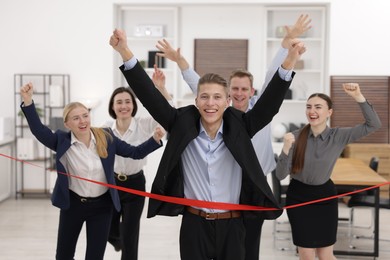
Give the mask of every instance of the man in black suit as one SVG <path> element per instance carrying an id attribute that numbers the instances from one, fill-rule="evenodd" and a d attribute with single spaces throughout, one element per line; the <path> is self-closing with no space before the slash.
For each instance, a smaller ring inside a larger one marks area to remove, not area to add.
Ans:
<path id="1" fill-rule="evenodd" d="M 110 44 L 122 57 L 124 65 L 120 68 L 128 83 L 149 113 L 169 132 L 169 139 L 162 157 L 152 188 L 152 193 L 169 196 L 212 202 L 220 202 L 277 208 L 271 211 L 239 211 L 201 207 L 188 207 L 151 199 L 149 202 L 148 217 L 159 215 L 174 216 L 183 215 L 180 233 L 180 251 L 181 259 L 188 260 L 211 259 L 240 260 L 245 258 L 244 241 L 246 235 L 242 217 L 262 217 L 266 219 L 276 219 L 282 212 L 274 197 L 260 166 L 250 139 L 263 127 L 269 123 L 278 111 L 294 74 L 292 70 L 296 62 L 305 50 L 303 43 L 291 47 L 287 57 L 252 110 L 246 113 L 240 111 L 229 106 L 230 101 L 228 95 L 227 82 L 217 74 L 206 74 L 199 80 L 196 100 L 196 106 L 192 105 L 176 109 L 170 105 L 154 86 L 152 81 L 138 62 L 127 44 L 127 38 L 124 31 L 116 29 L 110 39 Z"/>

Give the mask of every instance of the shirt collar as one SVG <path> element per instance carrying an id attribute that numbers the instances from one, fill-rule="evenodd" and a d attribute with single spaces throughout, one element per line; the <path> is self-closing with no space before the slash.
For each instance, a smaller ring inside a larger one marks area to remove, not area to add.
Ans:
<path id="1" fill-rule="evenodd" d="M 79 141 L 76 137 L 72 131 L 71 134 L 71 145 L 75 144 L 76 143 L 83 143 Z M 92 132 L 93 131 L 90 131 L 91 137 L 91 139 L 92 143 L 96 145 L 96 140 Z"/>
<path id="2" fill-rule="evenodd" d="M 199 120 L 200 124 L 200 129 L 199 133 L 201 134 L 202 133 L 206 134 L 208 137 L 208 135 L 205 129 L 202 124 L 201 120 Z M 223 126 L 224 122 L 222 121 L 221 125 L 218 130 L 217 132 L 217 136 L 219 134 L 223 134 Z"/>
<path id="3" fill-rule="evenodd" d="M 128 128 L 125 133 L 125 135 L 128 131 L 133 132 L 134 132 L 136 127 L 135 118 L 133 117 Z M 115 120 L 112 124 L 111 129 L 115 132 L 119 133 L 116 122 Z"/>
<path id="4" fill-rule="evenodd" d="M 328 139 L 326 138 L 330 135 L 331 131 L 330 127 L 328 126 L 326 126 L 326 127 L 322 133 L 318 135 L 320 136 L 319 137 L 323 140 Z M 310 131 L 309 136 L 315 137 L 314 136 L 312 131 L 310 128 Z"/>

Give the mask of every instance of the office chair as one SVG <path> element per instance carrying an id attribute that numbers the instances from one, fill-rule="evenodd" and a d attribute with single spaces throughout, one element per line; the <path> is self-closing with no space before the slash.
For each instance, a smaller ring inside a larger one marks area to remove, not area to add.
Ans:
<path id="1" fill-rule="evenodd" d="M 371 207 L 366 203 L 372 200 L 372 204 L 375 208 L 374 201 L 375 201 L 374 190 L 367 190 L 369 191 L 364 191 L 357 194 L 353 194 L 347 204 L 347 206 L 351 208 L 350 211 L 350 223 L 353 227 L 354 217 L 354 207 L 365 206 Z M 370 159 L 369 166 L 370 168 L 376 172 L 378 172 L 379 162 L 379 158 L 375 156 L 374 156 Z M 373 223 L 373 218 L 371 219 L 371 223 L 370 225 L 365 227 L 363 226 L 356 226 L 354 227 L 365 228 L 371 228 Z"/>
<path id="2" fill-rule="evenodd" d="M 280 220 L 279 218 L 274 220 L 273 235 L 274 233 L 274 247 L 282 251 L 292 250 L 294 248 L 286 247 L 277 247 L 276 245 L 276 241 L 279 240 L 292 241 L 291 234 L 291 229 L 288 220 Z M 288 186 L 289 185 L 282 185 L 280 180 L 276 177 L 276 171 L 275 169 L 271 172 L 272 180 L 272 188 L 274 195 L 274 196 L 279 204 L 283 207 L 285 206 L 286 202 L 286 194 Z M 282 233 L 287 233 L 290 235 L 286 236 L 280 236 L 277 234 L 281 234 Z M 275 154 L 275 155 L 275 159 L 277 162 L 278 158 L 277 154 Z M 283 215 L 287 213 L 283 212 Z"/>
<path id="3" fill-rule="evenodd" d="M 375 202 L 374 190 L 370 190 L 362 194 L 356 194 L 352 195 L 350 200 L 348 202 L 347 206 L 351 208 L 350 215 L 352 227 L 364 228 L 368 228 L 372 229 L 373 225 Z M 372 208 L 372 212 L 371 223 L 368 227 L 357 226 L 353 225 L 354 215 L 354 207 L 367 207 Z M 379 203 L 379 208 L 390 209 L 390 188 L 389 193 L 387 198 L 380 198 Z M 378 170 L 379 160 L 377 157 L 372 157 L 370 161 L 370 168 L 376 171 Z M 353 238 L 367 238 L 372 239 L 374 234 L 370 236 L 362 236 L 354 235 Z M 380 241 L 390 241 L 390 240 L 380 239 Z M 350 245 L 350 248 L 356 248 L 352 245 Z"/>

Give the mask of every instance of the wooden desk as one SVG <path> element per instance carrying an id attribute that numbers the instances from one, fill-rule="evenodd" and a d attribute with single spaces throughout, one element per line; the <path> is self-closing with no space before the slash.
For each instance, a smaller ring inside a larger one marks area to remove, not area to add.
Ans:
<path id="1" fill-rule="evenodd" d="M 336 185 L 366 186 L 372 186 L 387 182 L 387 180 L 378 174 L 373 170 L 366 163 L 361 160 L 354 158 L 339 158 L 336 163 L 332 173 L 331 178 Z"/>
<path id="2" fill-rule="evenodd" d="M 336 163 L 331 178 L 337 187 L 343 188 L 343 190 L 347 189 L 354 190 L 387 182 L 387 180 L 378 174 L 374 171 L 364 162 L 358 159 L 354 158 L 339 158 Z M 378 257 L 379 253 L 379 187 L 374 189 L 375 198 L 375 202 L 376 206 L 374 210 L 375 211 L 374 228 L 374 247 L 373 252 L 359 251 L 352 250 L 346 251 L 340 251 L 336 250 L 333 252 L 337 255 L 348 255 L 369 256 Z"/>

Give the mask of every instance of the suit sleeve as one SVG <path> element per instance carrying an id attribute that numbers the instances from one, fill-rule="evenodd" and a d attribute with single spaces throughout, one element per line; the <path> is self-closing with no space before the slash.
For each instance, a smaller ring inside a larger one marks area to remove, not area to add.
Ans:
<path id="1" fill-rule="evenodd" d="M 142 159 L 157 149 L 161 147 L 162 147 L 162 141 L 158 144 L 152 137 L 147 140 L 139 145 L 138 146 L 134 146 L 115 137 L 114 138 L 116 139 L 117 143 L 117 155 L 134 159 Z"/>
<path id="2" fill-rule="evenodd" d="M 169 103 L 164 97 L 156 88 L 150 78 L 138 62 L 133 69 L 128 70 L 124 70 L 124 66 L 121 66 L 120 69 L 129 85 L 143 105 L 157 122 L 165 129 L 170 133 L 170 128 L 173 123 L 176 116 L 176 109 L 172 107 Z"/>
<path id="3" fill-rule="evenodd" d="M 34 103 L 28 106 L 24 106 L 23 102 L 20 107 L 21 107 L 22 111 L 23 112 L 28 123 L 30 129 L 32 133 L 37 139 L 38 141 L 50 149 L 55 150 L 57 145 L 57 138 L 56 134 L 52 133 L 54 132 L 42 123 L 36 111 L 36 108 Z"/>
<path id="4" fill-rule="evenodd" d="M 257 101 L 253 108 L 245 114 L 245 120 L 249 134 L 250 134 L 251 138 L 260 130 L 269 123 L 270 123 L 273 117 L 278 113 L 279 109 L 283 102 L 286 93 L 292 81 L 286 81 L 280 78 L 278 71 L 276 72 L 262 95 Z M 292 77 L 295 76 L 293 72 Z"/>

